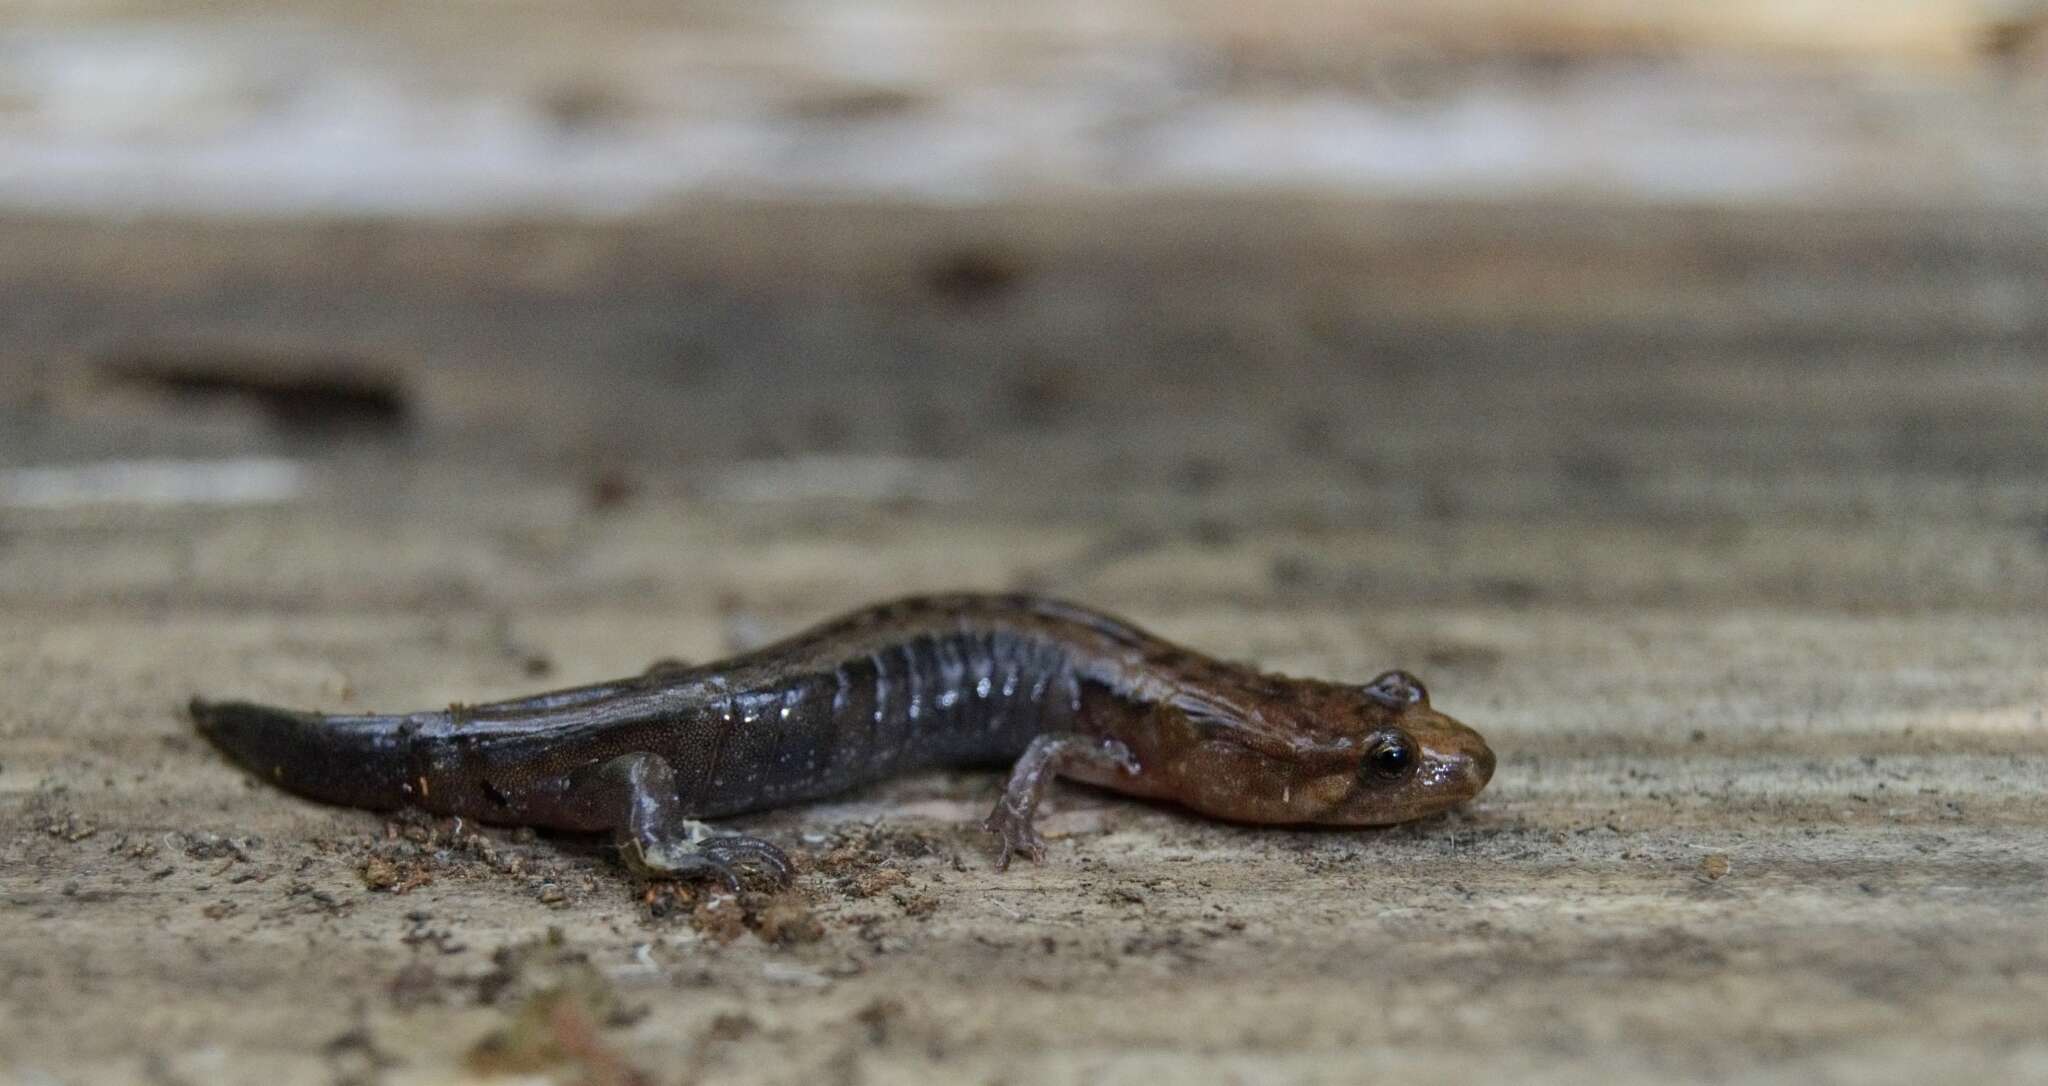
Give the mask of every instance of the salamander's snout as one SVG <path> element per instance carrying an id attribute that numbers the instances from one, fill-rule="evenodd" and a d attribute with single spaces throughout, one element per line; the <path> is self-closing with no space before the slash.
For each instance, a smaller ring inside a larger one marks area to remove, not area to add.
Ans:
<path id="1" fill-rule="evenodd" d="M 1495 769 L 1496 761 L 1494 753 L 1482 741 L 1468 774 L 1474 779 L 1475 791 L 1482 788 L 1490 781 Z"/>
<path id="2" fill-rule="evenodd" d="M 1475 730 L 1441 714 L 1431 713 L 1429 721 L 1416 729 L 1423 748 L 1417 784 L 1430 794 L 1454 801 L 1469 798 L 1482 790 L 1492 777 L 1495 767 L 1495 756 L 1482 737 Z"/>
<path id="3" fill-rule="evenodd" d="M 1490 781 L 1495 769 L 1495 755 L 1476 731 L 1466 730 L 1469 738 L 1461 747 L 1456 757 L 1460 769 L 1472 792 L 1477 793 Z"/>

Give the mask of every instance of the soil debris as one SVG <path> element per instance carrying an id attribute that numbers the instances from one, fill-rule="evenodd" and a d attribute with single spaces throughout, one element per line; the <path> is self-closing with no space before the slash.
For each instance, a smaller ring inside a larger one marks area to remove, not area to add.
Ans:
<path id="1" fill-rule="evenodd" d="M 558 988 L 541 992 L 519 1005 L 508 1024 L 483 1036 L 469 1051 L 466 1062 L 473 1072 L 485 1075 L 538 1074 L 566 1066 L 581 1072 L 578 1081 L 586 1086 L 633 1086 L 654 1081 L 649 1075 L 626 1060 L 602 1035 L 606 1024 L 601 1006 L 591 1001 L 592 992 L 581 988 Z"/>
<path id="2" fill-rule="evenodd" d="M 403 894 L 432 882 L 433 877 L 422 864 L 412 862 L 400 863 L 384 857 L 374 855 L 363 861 L 359 868 L 359 873 L 365 887 L 371 891 Z"/>

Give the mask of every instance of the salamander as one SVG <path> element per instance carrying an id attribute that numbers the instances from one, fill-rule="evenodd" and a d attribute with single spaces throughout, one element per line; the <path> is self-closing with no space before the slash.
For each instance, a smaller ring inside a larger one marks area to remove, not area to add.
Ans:
<path id="1" fill-rule="evenodd" d="M 636 677 L 497 702 L 394 715 L 334 715 L 195 698 L 189 708 L 198 729 L 246 769 L 304 797 L 362 809 L 413 808 L 490 823 L 610 833 L 627 865 L 650 876 L 720 879 L 734 886 L 746 868 L 784 882 L 792 871 L 785 854 L 765 840 L 714 830 L 700 820 L 810 801 L 919 768 L 1008 764 L 1009 779 L 984 827 L 996 837 L 996 865 L 1045 855 L 1033 818 L 1053 779 L 1064 777 L 1241 823 L 1367 826 L 1411 820 L 1468 801 L 1490 781 L 1496 758 L 1478 732 L 1434 709 L 1422 682 L 1397 669 L 1361 684 L 1288 677 L 1208 657 L 1087 607 L 1029 595 L 961 595 L 914 598 L 873 606 L 728 660 L 695 667 L 664 659 Z"/>

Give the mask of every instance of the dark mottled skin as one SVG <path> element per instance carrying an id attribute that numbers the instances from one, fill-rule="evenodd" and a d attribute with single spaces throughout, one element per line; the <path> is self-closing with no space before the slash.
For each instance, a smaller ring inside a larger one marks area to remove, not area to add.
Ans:
<path id="1" fill-rule="evenodd" d="M 191 704 L 199 728 L 239 762 L 291 791 L 327 802 L 376 809 L 411 806 L 486 822 L 612 832 L 633 866 L 653 873 L 734 878 L 733 865 L 753 863 L 786 878 L 787 862 L 770 844 L 735 835 L 712 834 L 693 820 L 799 803 L 923 767 L 1012 763 L 1011 779 L 987 826 L 1002 839 L 1001 858 L 1043 855 L 1031 818 L 1046 788 L 1057 775 L 1177 803 L 1218 818 L 1261 823 L 1386 824 L 1440 811 L 1474 796 L 1490 779 L 1494 758 L 1479 734 L 1433 709 L 1420 682 L 1400 671 L 1355 686 L 1268 674 L 1185 650 L 1110 617 L 1073 605 L 1027 596 L 956 595 L 910 599 L 869 608 L 734 659 L 694 668 L 663 661 L 639 677 L 495 703 L 400 715 L 321 715 L 234 702 Z"/>

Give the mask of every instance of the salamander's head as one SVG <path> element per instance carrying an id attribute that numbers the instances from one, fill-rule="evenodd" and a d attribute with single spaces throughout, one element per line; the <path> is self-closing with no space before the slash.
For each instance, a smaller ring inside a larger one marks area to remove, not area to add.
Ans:
<path id="1" fill-rule="evenodd" d="M 1405 671 L 1389 671 L 1355 690 L 1352 719 L 1359 753 L 1344 790 L 1326 778 L 1323 787 L 1334 801 L 1313 820 L 1338 824 L 1369 825 L 1400 821 L 1440 811 L 1474 798 L 1490 780 L 1495 767 L 1495 755 L 1477 731 L 1431 707 L 1428 692 L 1421 682 Z"/>
<path id="2" fill-rule="evenodd" d="M 1174 753 L 1167 768 L 1174 798 L 1208 814 L 1240 821 L 1362 826 L 1395 823 L 1442 811 L 1477 796 L 1492 777 L 1496 757 L 1475 730 L 1432 708 L 1423 683 L 1404 671 L 1390 671 L 1362 686 L 1273 677 L 1251 712 L 1229 712 L 1238 706 L 1219 706 L 1190 713 L 1193 741 Z"/>

